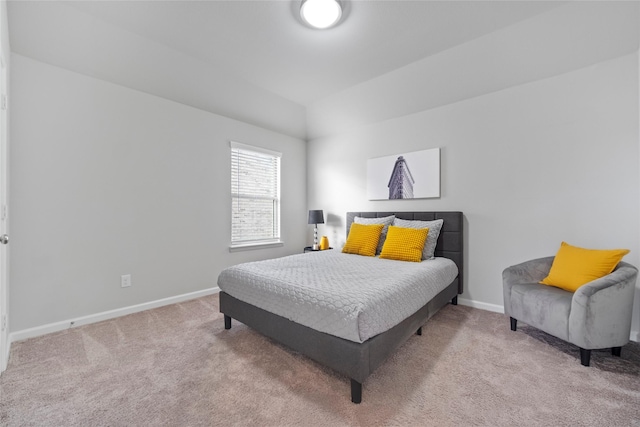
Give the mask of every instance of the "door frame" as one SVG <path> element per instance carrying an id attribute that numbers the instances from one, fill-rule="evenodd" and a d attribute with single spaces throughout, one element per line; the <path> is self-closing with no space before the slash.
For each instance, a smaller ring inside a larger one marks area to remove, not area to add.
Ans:
<path id="1" fill-rule="evenodd" d="M 8 141 L 9 137 L 8 128 L 8 70 L 3 49 L 0 46 L 0 235 L 8 234 L 8 179 L 9 175 L 8 170 L 9 165 L 8 156 Z M 6 369 L 8 363 L 10 346 L 8 317 L 9 279 L 8 245 L 4 244 L 0 244 L 0 374 Z"/>

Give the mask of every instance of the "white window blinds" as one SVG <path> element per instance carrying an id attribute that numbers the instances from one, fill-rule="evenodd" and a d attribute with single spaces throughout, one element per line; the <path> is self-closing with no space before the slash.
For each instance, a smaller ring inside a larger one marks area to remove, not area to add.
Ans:
<path id="1" fill-rule="evenodd" d="M 232 216 L 231 247 L 255 244 L 280 242 L 280 164 L 281 154 L 276 152 L 233 142 L 231 142 L 231 176 Z"/>

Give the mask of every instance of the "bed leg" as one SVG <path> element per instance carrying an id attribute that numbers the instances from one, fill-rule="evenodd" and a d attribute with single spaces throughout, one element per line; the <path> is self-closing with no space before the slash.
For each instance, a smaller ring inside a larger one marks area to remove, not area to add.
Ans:
<path id="1" fill-rule="evenodd" d="M 417 335 L 421 336 L 422 334 L 422 327 L 420 327 L 416 332 Z"/>
<path id="2" fill-rule="evenodd" d="M 362 384 L 358 382 L 353 379 L 351 379 L 351 401 L 356 404 L 357 404 L 361 403 L 362 397 Z"/>
<path id="3" fill-rule="evenodd" d="M 457 295 L 451 300 L 451 304 L 454 305 L 458 305 L 458 299 Z"/>
<path id="4" fill-rule="evenodd" d="M 226 329 L 231 329 L 231 317 L 226 315 L 224 315 L 225 330 Z"/>

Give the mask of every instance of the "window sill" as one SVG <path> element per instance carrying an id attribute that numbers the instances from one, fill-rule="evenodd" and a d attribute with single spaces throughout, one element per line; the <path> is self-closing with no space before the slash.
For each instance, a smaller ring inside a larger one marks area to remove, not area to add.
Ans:
<path id="1" fill-rule="evenodd" d="M 233 245 L 229 247 L 229 252 L 235 252 L 251 250 L 272 248 L 285 246 L 283 241 L 273 241 L 275 242 L 259 243 L 251 243 L 239 245 Z"/>

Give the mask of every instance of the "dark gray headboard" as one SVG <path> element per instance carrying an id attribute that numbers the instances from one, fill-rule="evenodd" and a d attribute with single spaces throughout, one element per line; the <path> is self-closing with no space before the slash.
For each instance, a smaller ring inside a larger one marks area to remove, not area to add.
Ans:
<path id="1" fill-rule="evenodd" d="M 458 293 L 462 295 L 463 289 L 463 212 L 423 212 L 419 211 L 417 212 L 347 212 L 346 231 L 347 237 L 351 226 L 356 216 L 371 218 L 383 217 L 394 215 L 398 218 L 408 220 L 420 220 L 429 221 L 439 219 L 444 219 L 443 227 L 439 236 L 435 252 L 436 256 L 449 258 L 455 262 L 459 270 L 458 283 Z"/>

